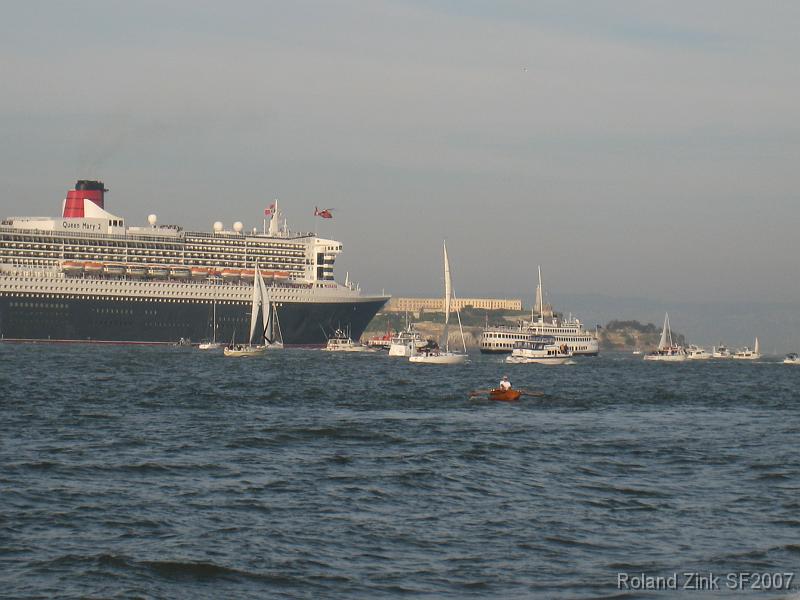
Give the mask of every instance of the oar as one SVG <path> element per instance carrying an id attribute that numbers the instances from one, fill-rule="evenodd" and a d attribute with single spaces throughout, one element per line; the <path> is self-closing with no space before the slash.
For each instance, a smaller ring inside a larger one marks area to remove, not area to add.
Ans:
<path id="1" fill-rule="evenodd" d="M 486 395 L 492 391 L 488 389 L 485 390 L 476 390 L 469 392 L 468 396 L 471 397 Z"/>
<path id="2" fill-rule="evenodd" d="M 520 389 L 516 390 L 519 391 L 522 395 L 526 396 L 537 397 L 542 397 L 545 395 L 543 391 L 535 391 Z"/>

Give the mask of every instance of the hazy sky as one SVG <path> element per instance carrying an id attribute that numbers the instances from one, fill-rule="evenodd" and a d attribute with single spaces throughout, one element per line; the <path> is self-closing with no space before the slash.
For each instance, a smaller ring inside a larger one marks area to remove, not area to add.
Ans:
<path id="1" fill-rule="evenodd" d="M 662 302 L 796 302 L 800 296 L 800 67 L 800 6 L 797 2 L 661 1 L 382 2 L 110 1 L 36 2 L 4 1 L 0 33 L 0 181 L 2 214 L 56 214 L 66 190 L 78 178 L 102 178 L 110 189 L 106 207 L 135 224 L 154 211 L 161 221 L 207 230 L 214 220 L 260 225 L 263 208 L 278 196 L 293 228 L 314 229 L 313 206 L 334 207 L 335 220 L 318 223 L 320 232 L 343 241 L 345 251 L 336 266 L 341 280 L 346 270 L 367 289 L 404 295 L 441 293 L 441 241 L 446 236 L 458 295 L 532 296 L 536 264 L 543 264 L 548 289 L 562 293 L 648 298 Z"/>

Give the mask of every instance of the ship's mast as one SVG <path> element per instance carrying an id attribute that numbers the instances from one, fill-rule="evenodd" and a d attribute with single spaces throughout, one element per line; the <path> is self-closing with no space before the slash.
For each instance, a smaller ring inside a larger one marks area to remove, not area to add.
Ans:
<path id="1" fill-rule="evenodd" d="M 278 199 L 275 199 L 274 204 L 274 209 L 271 215 L 271 219 L 269 225 L 269 236 L 278 236 L 278 227 L 280 212 L 278 206 Z"/>

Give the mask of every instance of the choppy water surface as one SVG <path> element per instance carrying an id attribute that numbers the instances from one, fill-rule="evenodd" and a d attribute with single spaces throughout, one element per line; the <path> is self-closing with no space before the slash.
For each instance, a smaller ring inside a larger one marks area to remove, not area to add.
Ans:
<path id="1" fill-rule="evenodd" d="M 450 367 L 415 365 L 383 355 L 332 355 L 318 351 L 289 350 L 254 359 L 233 359 L 189 349 L 30 345 L 0 345 L 0 593 L 3 597 L 336 598 L 397 596 L 539 598 L 629 597 L 616 589 L 618 571 L 666 576 L 677 571 L 800 571 L 800 367 L 771 363 L 648 364 L 631 357 L 611 354 L 561 367 L 504 366 L 499 359 L 475 355 L 470 365 Z M 544 390 L 547 396 L 510 404 L 467 399 L 468 390 L 492 386 L 505 372 L 518 387 Z"/>

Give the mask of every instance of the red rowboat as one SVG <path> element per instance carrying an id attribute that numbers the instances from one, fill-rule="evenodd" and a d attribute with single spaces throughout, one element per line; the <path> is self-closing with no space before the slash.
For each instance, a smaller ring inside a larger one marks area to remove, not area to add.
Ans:
<path id="1" fill-rule="evenodd" d="M 516 401 L 520 399 L 521 393 L 520 391 L 513 389 L 503 390 L 505 389 L 493 389 L 489 391 L 489 399 L 496 401 Z"/>

